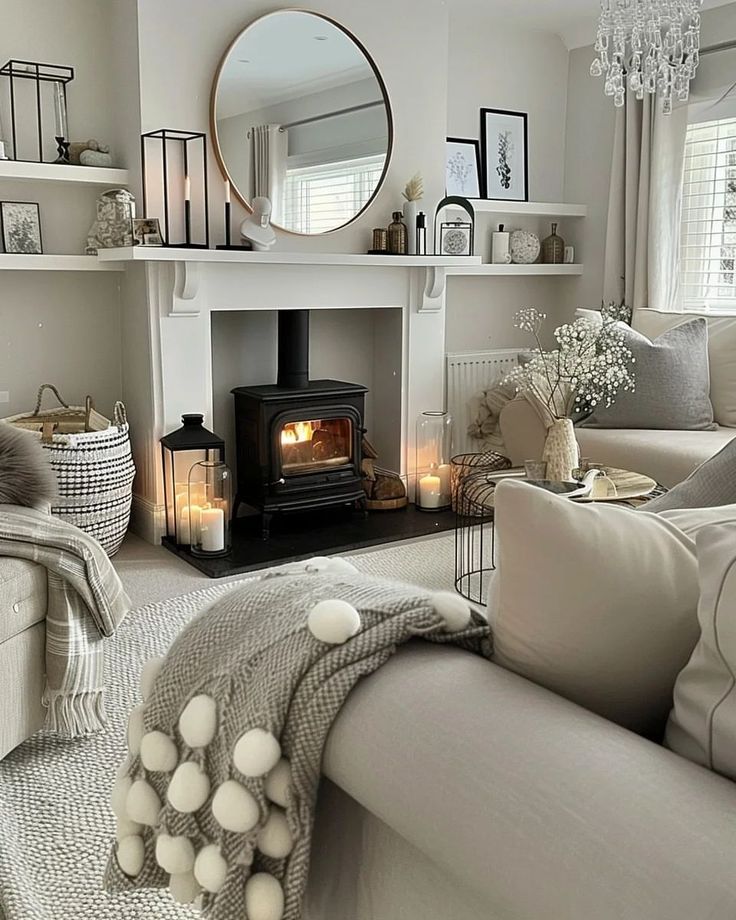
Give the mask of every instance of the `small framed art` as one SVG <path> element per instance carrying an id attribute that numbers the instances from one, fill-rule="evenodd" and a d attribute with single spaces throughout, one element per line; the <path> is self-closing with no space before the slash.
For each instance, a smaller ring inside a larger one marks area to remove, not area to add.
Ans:
<path id="1" fill-rule="evenodd" d="M 159 222 L 158 218 L 133 218 L 131 222 L 133 245 L 150 246 L 159 247 L 163 245 Z"/>
<path id="2" fill-rule="evenodd" d="M 26 254 L 43 254 L 40 221 L 40 211 L 38 203 L 34 202 L 2 201 L 0 205 L 0 223 L 2 227 L 2 234 L 3 246 L 5 253 Z"/>
<path id="3" fill-rule="evenodd" d="M 528 201 L 528 130 L 526 113 L 486 108 L 481 108 L 481 146 L 484 194 L 485 199 L 517 201 Z"/>
<path id="4" fill-rule="evenodd" d="M 448 137 L 446 141 L 446 195 L 457 195 L 467 198 L 481 198 L 481 162 L 479 141 L 474 139 Z"/>
<path id="5" fill-rule="evenodd" d="M 472 255 L 472 223 L 459 220 L 440 223 L 440 254 L 447 256 L 467 256 Z"/>

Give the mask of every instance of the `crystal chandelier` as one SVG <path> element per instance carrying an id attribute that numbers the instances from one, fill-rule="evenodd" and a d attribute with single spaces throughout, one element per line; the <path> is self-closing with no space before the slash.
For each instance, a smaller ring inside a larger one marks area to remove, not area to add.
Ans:
<path id="1" fill-rule="evenodd" d="M 605 77 L 604 93 L 613 97 L 615 106 L 624 106 L 626 86 L 641 100 L 646 93 L 661 95 L 663 113 L 672 113 L 673 100 L 688 101 L 690 85 L 699 63 L 700 31 L 700 10 L 703 0 L 601 0 L 601 14 L 595 47 L 597 55 L 591 66 L 591 75 Z"/>

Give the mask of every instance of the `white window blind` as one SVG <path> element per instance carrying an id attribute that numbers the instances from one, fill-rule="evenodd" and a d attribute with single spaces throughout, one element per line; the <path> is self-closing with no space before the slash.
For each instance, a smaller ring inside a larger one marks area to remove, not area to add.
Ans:
<path id="1" fill-rule="evenodd" d="M 340 162 L 297 168 L 287 168 L 284 199 L 285 205 L 285 227 L 300 233 L 316 233 L 329 231 L 349 221 L 362 209 L 373 193 L 383 172 L 386 155 L 378 155 Z"/>
<path id="2" fill-rule="evenodd" d="M 736 117 L 692 125 L 688 128 L 685 155 L 681 239 L 681 273 L 680 277 L 683 306 L 687 309 L 736 311 Z"/>

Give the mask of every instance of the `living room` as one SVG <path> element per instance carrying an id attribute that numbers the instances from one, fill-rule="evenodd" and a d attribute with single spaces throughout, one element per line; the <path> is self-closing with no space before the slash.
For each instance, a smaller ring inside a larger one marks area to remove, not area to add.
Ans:
<path id="1" fill-rule="evenodd" d="M 273 1 L 4 0 L 0 48 L 0 319 L 4 331 L 0 386 L 0 669 L 5 683 L 0 724 L 0 916 L 8 920 L 193 916 L 255 920 L 486 920 L 684 920 L 735 916 L 736 719 L 734 697 L 736 582 L 736 3 L 719 0 L 373 0 L 329 0 L 298 10 Z"/>

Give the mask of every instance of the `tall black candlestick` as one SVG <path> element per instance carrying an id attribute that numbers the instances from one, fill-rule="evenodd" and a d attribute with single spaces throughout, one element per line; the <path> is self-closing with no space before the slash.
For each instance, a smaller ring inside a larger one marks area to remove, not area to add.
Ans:
<path id="1" fill-rule="evenodd" d="M 225 242 L 227 246 L 231 246 L 231 205 L 230 201 L 226 201 L 224 206 L 225 210 Z"/>
<path id="2" fill-rule="evenodd" d="M 187 197 L 184 202 L 185 212 L 185 241 L 187 246 L 191 245 L 191 201 Z"/>

